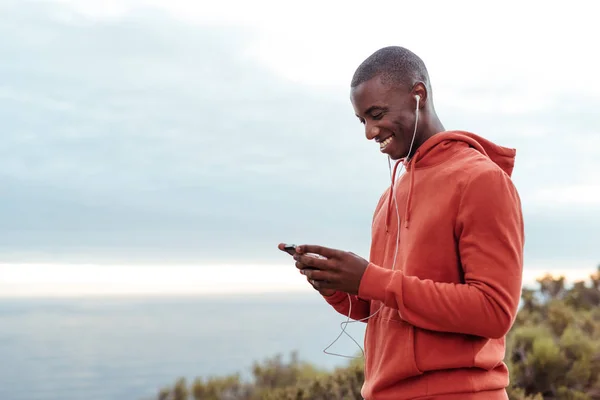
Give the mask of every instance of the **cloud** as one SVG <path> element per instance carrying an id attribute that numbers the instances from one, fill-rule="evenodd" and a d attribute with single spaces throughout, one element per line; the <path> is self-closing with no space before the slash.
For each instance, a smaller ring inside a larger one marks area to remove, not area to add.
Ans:
<path id="1" fill-rule="evenodd" d="M 75 24 L 51 17 L 70 10 L 47 4 L 44 9 L 16 7 L 5 11 L 1 34 L 14 40 L 1 42 L 2 52 L 15 54 L 2 65 L 5 84 L 0 87 L 0 102 L 6 133 L 0 161 L 0 179 L 7 194 L 2 200 L 4 254 L 15 254 L 16 259 L 36 251 L 59 259 L 73 257 L 125 257 L 124 252 L 134 254 L 133 258 L 220 259 L 231 256 L 231 248 L 254 258 L 265 252 L 265 236 L 274 244 L 292 224 L 308 229 L 310 218 L 298 223 L 295 210 L 310 214 L 312 218 L 328 221 L 323 205 L 328 195 L 350 196 L 352 189 L 340 192 L 326 182 L 332 179 L 339 185 L 349 181 L 346 172 L 331 168 L 332 164 L 344 162 L 343 150 L 358 144 L 335 132 L 343 110 L 336 103 L 277 79 L 243 56 L 243 46 L 250 36 L 230 30 L 207 29 L 183 24 L 149 12 L 108 20 L 82 20 Z M 366 204 L 364 200 L 348 201 L 348 211 L 356 204 Z M 356 139 L 361 138 L 360 129 L 353 129 Z M 321 175 L 310 174 L 316 168 L 323 170 Z M 357 167 L 346 168 L 351 174 Z"/>
<path id="2" fill-rule="evenodd" d="M 580 184 L 578 185 L 558 186 L 549 187 L 538 190 L 530 201 L 533 201 L 538 207 L 563 207 L 565 208 L 590 207 L 600 208 L 600 185 L 596 184 Z"/>
<path id="3" fill-rule="evenodd" d="M 222 7 L 204 14 L 194 8 L 186 16 L 181 2 L 152 2 L 154 9 L 139 2 L 85 2 L 64 2 L 3 2 L 0 29 L 0 52 L 7 55 L 0 66 L 0 116 L 3 122 L 3 142 L 0 148 L 0 185 L 5 189 L 0 201 L 0 247 L 4 260 L 52 262 L 66 261 L 171 262 L 217 263 L 272 262 L 283 260 L 274 247 L 280 240 L 320 242 L 368 255 L 372 209 L 388 183 L 387 163 L 373 143 L 367 143 L 349 104 L 346 85 L 355 65 L 381 42 L 369 36 L 358 41 L 356 48 L 334 46 L 339 37 L 318 35 L 329 14 L 320 17 L 312 30 L 283 29 L 287 18 L 265 25 L 269 15 L 234 13 L 228 23 Z M 581 201 L 581 196 L 595 195 L 594 177 L 588 173 L 600 168 L 598 139 L 595 112 L 599 105 L 598 91 L 574 96 L 562 84 L 545 91 L 539 79 L 532 83 L 515 78 L 513 67 L 496 79 L 475 73 L 484 63 L 491 72 L 493 64 L 461 47 L 453 59 L 467 57 L 463 63 L 448 62 L 448 50 L 429 40 L 418 45 L 431 61 L 437 108 L 447 128 L 472 130 L 519 151 L 514 177 L 523 196 L 528 225 L 528 260 L 576 255 L 590 260 L 598 256 L 591 239 L 598 216 L 596 203 Z M 557 219 L 553 210 L 539 211 L 540 204 L 564 207 Z M 357 34 L 343 22 L 339 28 L 353 39 Z M 452 34 L 457 38 L 473 32 L 465 27 Z M 562 197 L 550 196 L 562 187 Z M 307 42 L 296 47 L 302 35 Z M 496 33 L 491 43 L 500 43 Z"/>

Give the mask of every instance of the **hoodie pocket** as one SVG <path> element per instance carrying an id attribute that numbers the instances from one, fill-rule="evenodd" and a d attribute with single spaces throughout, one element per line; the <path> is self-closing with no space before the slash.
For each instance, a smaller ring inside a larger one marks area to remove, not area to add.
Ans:
<path id="1" fill-rule="evenodd" d="M 368 379 L 373 381 L 376 387 L 383 388 L 396 383 L 401 380 L 421 375 L 422 371 L 418 368 L 415 356 L 415 328 L 409 324 L 397 317 L 397 311 L 384 307 L 368 329 L 369 340 L 367 347 L 369 351 L 366 369 L 369 375 Z"/>
<path id="2" fill-rule="evenodd" d="M 473 336 L 442 332 L 437 332 L 420 329 L 415 329 L 415 351 L 418 368 L 424 372 L 447 369 L 481 367 L 481 365 L 476 365 L 475 360 L 474 347 L 480 339 Z"/>

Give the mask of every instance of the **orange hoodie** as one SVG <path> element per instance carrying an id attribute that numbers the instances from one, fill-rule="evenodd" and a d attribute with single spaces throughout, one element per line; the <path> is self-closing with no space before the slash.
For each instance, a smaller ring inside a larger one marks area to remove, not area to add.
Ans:
<path id="1" fill-rule="evenodd" d="M 509 382 L 509 373 L 503 361 L 505 354 L 505 336 L 513 324 L 521 294 L 524 230 L 520 199 L 511 179 L 516 150 L 501 147 L 470 132 L 450 131 L 434 135 L 419 148 L 406 166 L 406 173 L 382 195 L 374 213 L 369 264 L 363 276 L 357 296 L 351 296 L 353 320 L 369 318 L 365 336 L 365 380 L 361 394 L 366 400 L 439 399 L 451 398 L 487 400 L 507 399 L 505 388 Z M 339 292 L 325 298 L 340 314 L 348 315 L 349 303 L 347 294 Z"/>

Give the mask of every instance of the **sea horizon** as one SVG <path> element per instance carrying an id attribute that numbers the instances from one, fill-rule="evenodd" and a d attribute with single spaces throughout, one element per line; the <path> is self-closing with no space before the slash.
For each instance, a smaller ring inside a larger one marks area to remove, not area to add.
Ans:
<path id="1" fill-rule="evenodd" d="M 179 265 L 159 264 L 139 265 L 121 264 L 65 263 L 0 263 L 0 299 L 9 298 L 52 298 L 109 297 L 124 298 L 147 297 L 196 297 L 238 295 L 270 293 L 307 293 L 314 291 L 299 273 L 292 263 L 286 264 L 222 264 L 218 265 L 184 264 Z M 589 280 L 589 275 L 596 272 L 600 261 L 582 260 L 573 261 L 565 260 L 556 260 L 546 262 L 526 263 L 523 272 L 523 287 L 537 287 L 536 279 L 548 274 L 556 277 L 565 276 L 567 285 L 579 280 Z"/>

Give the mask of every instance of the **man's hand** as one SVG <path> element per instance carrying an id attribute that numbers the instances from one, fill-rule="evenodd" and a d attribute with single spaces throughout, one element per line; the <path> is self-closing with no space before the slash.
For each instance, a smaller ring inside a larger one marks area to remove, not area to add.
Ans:
<path id="1" fill-rule="evenodd" d="M 333 295 L 336 291 L 333 289 L 327 289 L 319 288 L 315 286 L 315 283 L 319 284 L 318 283 L 307 277 L 307 280 L 312 287 L 316 290 L 323 296 L 327 297 Z M 302 264 L 298 262 L 294 263 L 299 270 L 301 274 L 305 275 L 304 270 L 309 267 Z M 284 243 L 280 243 L 278 246 L 279 250 L 285 251 L 284 249 L 285 245 Z"/>
<path id="2" fill-rule="evenodd" d="M 350 252 L 343 251 L 315 245 L 303 245 L 297 246 L 295 255 L 296 265 L 307 278 L 314 288 L 320 291 L 330 291 L 331 295 L 335 290 L 357 295 L 362 277 L 369 263 L 368 261 Z M 316 258 L 308 253 L 316 254 L 326 258 L 323 259 Z"/>

